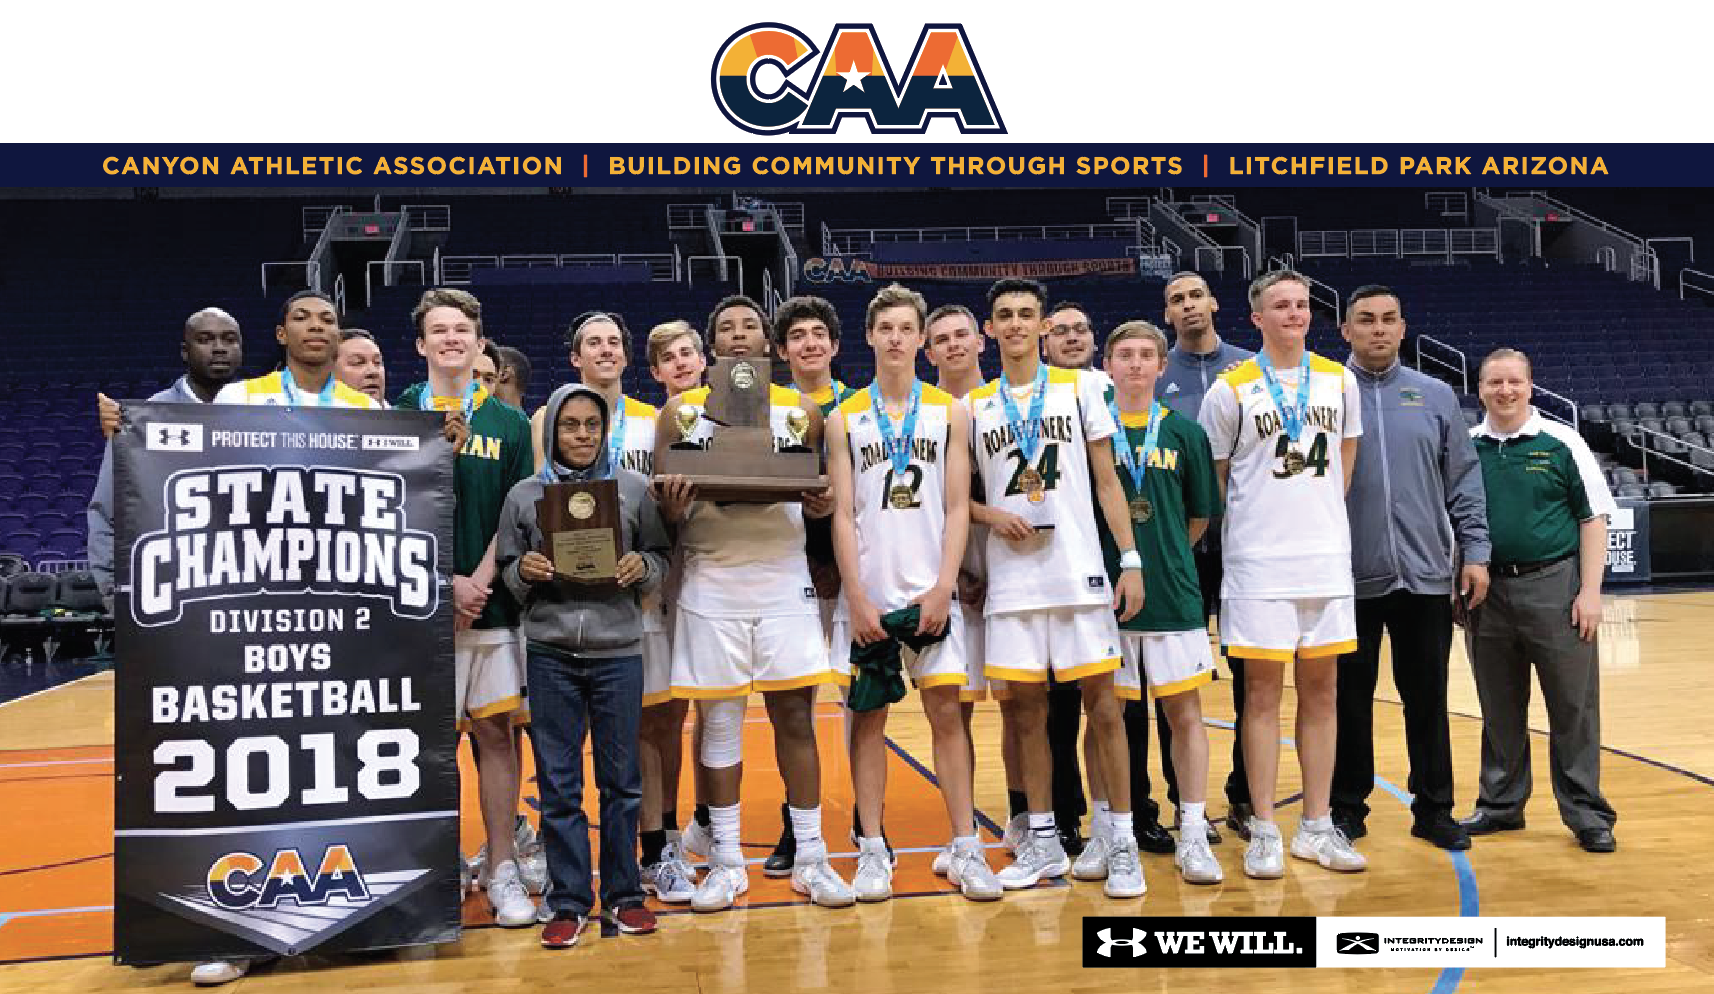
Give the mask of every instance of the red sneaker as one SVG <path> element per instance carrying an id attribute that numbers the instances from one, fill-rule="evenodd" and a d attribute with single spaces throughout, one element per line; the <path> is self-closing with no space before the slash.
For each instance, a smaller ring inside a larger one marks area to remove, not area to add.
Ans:
<path id="1" fill-rule="evenodd" d="M 616 910 L 603 910 L 603 920 L 623 934 L 630 935 L 639 935 L 650 934 L 656 931 L 657 921 L 655 914 L 642 904 L 622 906 Z"/>
<path id="2" fill-rule="evenodd" d="M 587 924 L 587 916 L 567 911 L 557 912 L 554 918 L 544 926 L 541 936 L 541 943 L 545 948 L 554 949 L 570 948 L 576 945 Z"/>

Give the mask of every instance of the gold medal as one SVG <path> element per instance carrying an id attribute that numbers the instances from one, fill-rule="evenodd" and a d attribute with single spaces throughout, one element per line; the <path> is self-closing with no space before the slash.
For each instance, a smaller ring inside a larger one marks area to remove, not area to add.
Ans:
<path id="1" fill-rule="evenodd" d="M 1303 454 L 1294 449 L 1290 449 L 1284 457 L 1284 470 L 1288 476 L 1294 476 L 1302 473 L 1306 467 L 1306 460 Z"/>
<path id="2" fill-rule="evenodd" d="M 1039 472 L 1033 467 L 1026 466 L 1018 475 L 1017 482 L 1020 489 L 1032 503 L 1041 503 L 1045 500 L 1046 492 L 1045 481 Z"/>
<path id="3" fill-rule="evenodd" d="M 1129 502 L 1129 509 L 1131 520 L 1135 523 L 1146 523 L 1152 517 L 1153 511 L 1151 502 L 1145 496 L 1139 496 Z"/>
<path id="4" fill-rule="evenodd" d="M 910 487 L 901 484 L 893 486 L 889 491 L 888 500 L 891 507 L 895 509 L 908 509 L 914 506 L 913 495 Z"/>
<path id="5" fill-rule="evenodd" d="M 586 520 L 595 514 L 597 504 L 595 497 L 587 491 L 582 491 L 572 495 L 568 501 L 568 512 L 575 520 Z"/>

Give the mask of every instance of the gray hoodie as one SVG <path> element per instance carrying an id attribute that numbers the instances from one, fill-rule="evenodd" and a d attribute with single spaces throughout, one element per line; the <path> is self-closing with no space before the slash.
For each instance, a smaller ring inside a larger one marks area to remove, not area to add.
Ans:
<path id="1" fill-rule="evenodd" d="M 1487 564 L 1490 554 L 1485 491 L 1476 454 L 1453 391 L 1441 381 L 1397 364 L 1377 375 L 1348 360 L 1359 387 L 1364 433 L 1347 499 L 1356 598 L 1375 598 L 1400 589 L 1419 594 L 1449 594 L 1453 590 L 1453 537 L 1465 563 Z"/>
<path id="2" fill-rule="evenodd" d="M 656 589 L 666 574 L 670 543 L 644 476 L 612 465 L 606 440 L 610 416 L 605 399 L 598 392 L 577 383 L 558 388 L 549 398 L 541 425 L 543 452 L 553 454 L 542 472 L 516 483 L 506 497 L 495 539 L 496 568 L 500 577 L 522 605 L 522 630 L 528 643 L 552 652 L 607 658 L 641 653 L 641 594 Z M 643 580 L 610 596 L 593 596 L 585 589 L 559 580 L 533 584 L 523 581 L 517 565 L 525 553 L 543 548 L 544 542 L 537 521 L 537 506 L 546 485 L 545 474 L 557 482 L 583 482 L 613 477 L 618 485 L 621 507 L 620 556 L 635 550 L 646 563 Z M 565 466 L 557 460 L 555 428 L 560 408 L 574 395 L 594 400 L 605 423 L 598 457 L 592 465 L 580 470 Z"/>

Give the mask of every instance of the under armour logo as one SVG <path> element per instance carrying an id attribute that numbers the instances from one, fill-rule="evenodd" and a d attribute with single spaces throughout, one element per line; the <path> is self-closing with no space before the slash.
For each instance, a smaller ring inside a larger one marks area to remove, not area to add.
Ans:
<path id="1" fill-rule="evenodd" d="M 1125 947 L 1131 949 L 1130 956 L 1134 959 L 1143 956 L 1146 952 L 1145 941 L 1148 935 L 1147 931 L 1139 928 L 1131 928 L 1131 939 L 1117 939 L 1113 938 L 1114 928 L 1103 928 L 1096 933 L 1101 942 L 1096 951 L 1098 955 L 1104 958 L 1112 958 L 1112 950 L 1116 947 Z"/>
<path id="2" fill-rule="evenodd" d="M 203 452 L 203 426 L 196 424 L 168 423 L 158 423 L 151 426 L 145 437 L 147 449 L 155 451 L 190 452 Z"/>

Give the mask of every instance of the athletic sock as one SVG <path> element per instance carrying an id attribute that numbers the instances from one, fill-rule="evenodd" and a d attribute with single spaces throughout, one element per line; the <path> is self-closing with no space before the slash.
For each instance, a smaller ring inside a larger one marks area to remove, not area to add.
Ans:
<path id="1" fill-rule="evenodd" d="M 1108 802 L 1104 800 L 1095 800 L 1092 805 L 1091 824 L 1091 835 L 1101 835 L 1111 826 L 1110 818 L 1111 810 Z"/>
<path id="2" fill-rule="evenodd" d="M 1051 838 L 1057 834 L 1055 816 L 1053 812 L 1032 812 L 1028 812 L 1029 826 L 1035 836 L 1042 839 Z"/>
<path id="3" fill-rule="evenodd" d="M 1185 803 L 1179 807 L 1181 833 L 1188 826 L 1206 826 L 1206 803 Z"/>
<path id="4" fill-rule="evenodd" d="M 979 837 L 975 834 L 967 836 L 960 836 L 952 838 L 952 847 L 954 852 L 980 851 L 981 845 Z"/>
<path id="5" fill-rule="evenodd" d="M 1133 814 L 1129 811 L 1120 812 L 1111 810 L 1108 815 L 1108 824 L 1114 840 L 1134 837 Z"/>
<path id="6" fill-rule="evenodd" d="M 821 808 L 818 804 L 814 808 L 802 809 L 788 806 L 789 821 L 797 846 L 797 858 L 799 862 L 813 862 L 826 858 L 827 852 L 825 843 L 822 837 Z"/>
<path id="7" fill-rule="evenodd" d="M 639 833 L 642 851 L 641 858 L 641 864 L 647 866 L 660 862 L 666 842 L 666 830 L 652 830 Z"/>
<path id="8" fill-rule="evenodd" d="M 739 804 L 719 807 L 710 806 L 708 810 L 713 840 L 711 857 L 716 861 L 728 865 L 743 865 L 743 858 L 739 840 Z"/>
<path id="9" fill-rule="evenodd" d="M 1305 830 L 1313 832 L 1325 832 L 1330 831 L 1333 827 L 1333 823 L 1330 815 L 1315 819 L 1303 819 L 1300 826 Z"/>
<path id="10" fill-rule="evenodd" d="M 1011 819 L 1028 812 L 1028 805 L 1027 796 L 1024 791 L 1007 789 Z"/>

